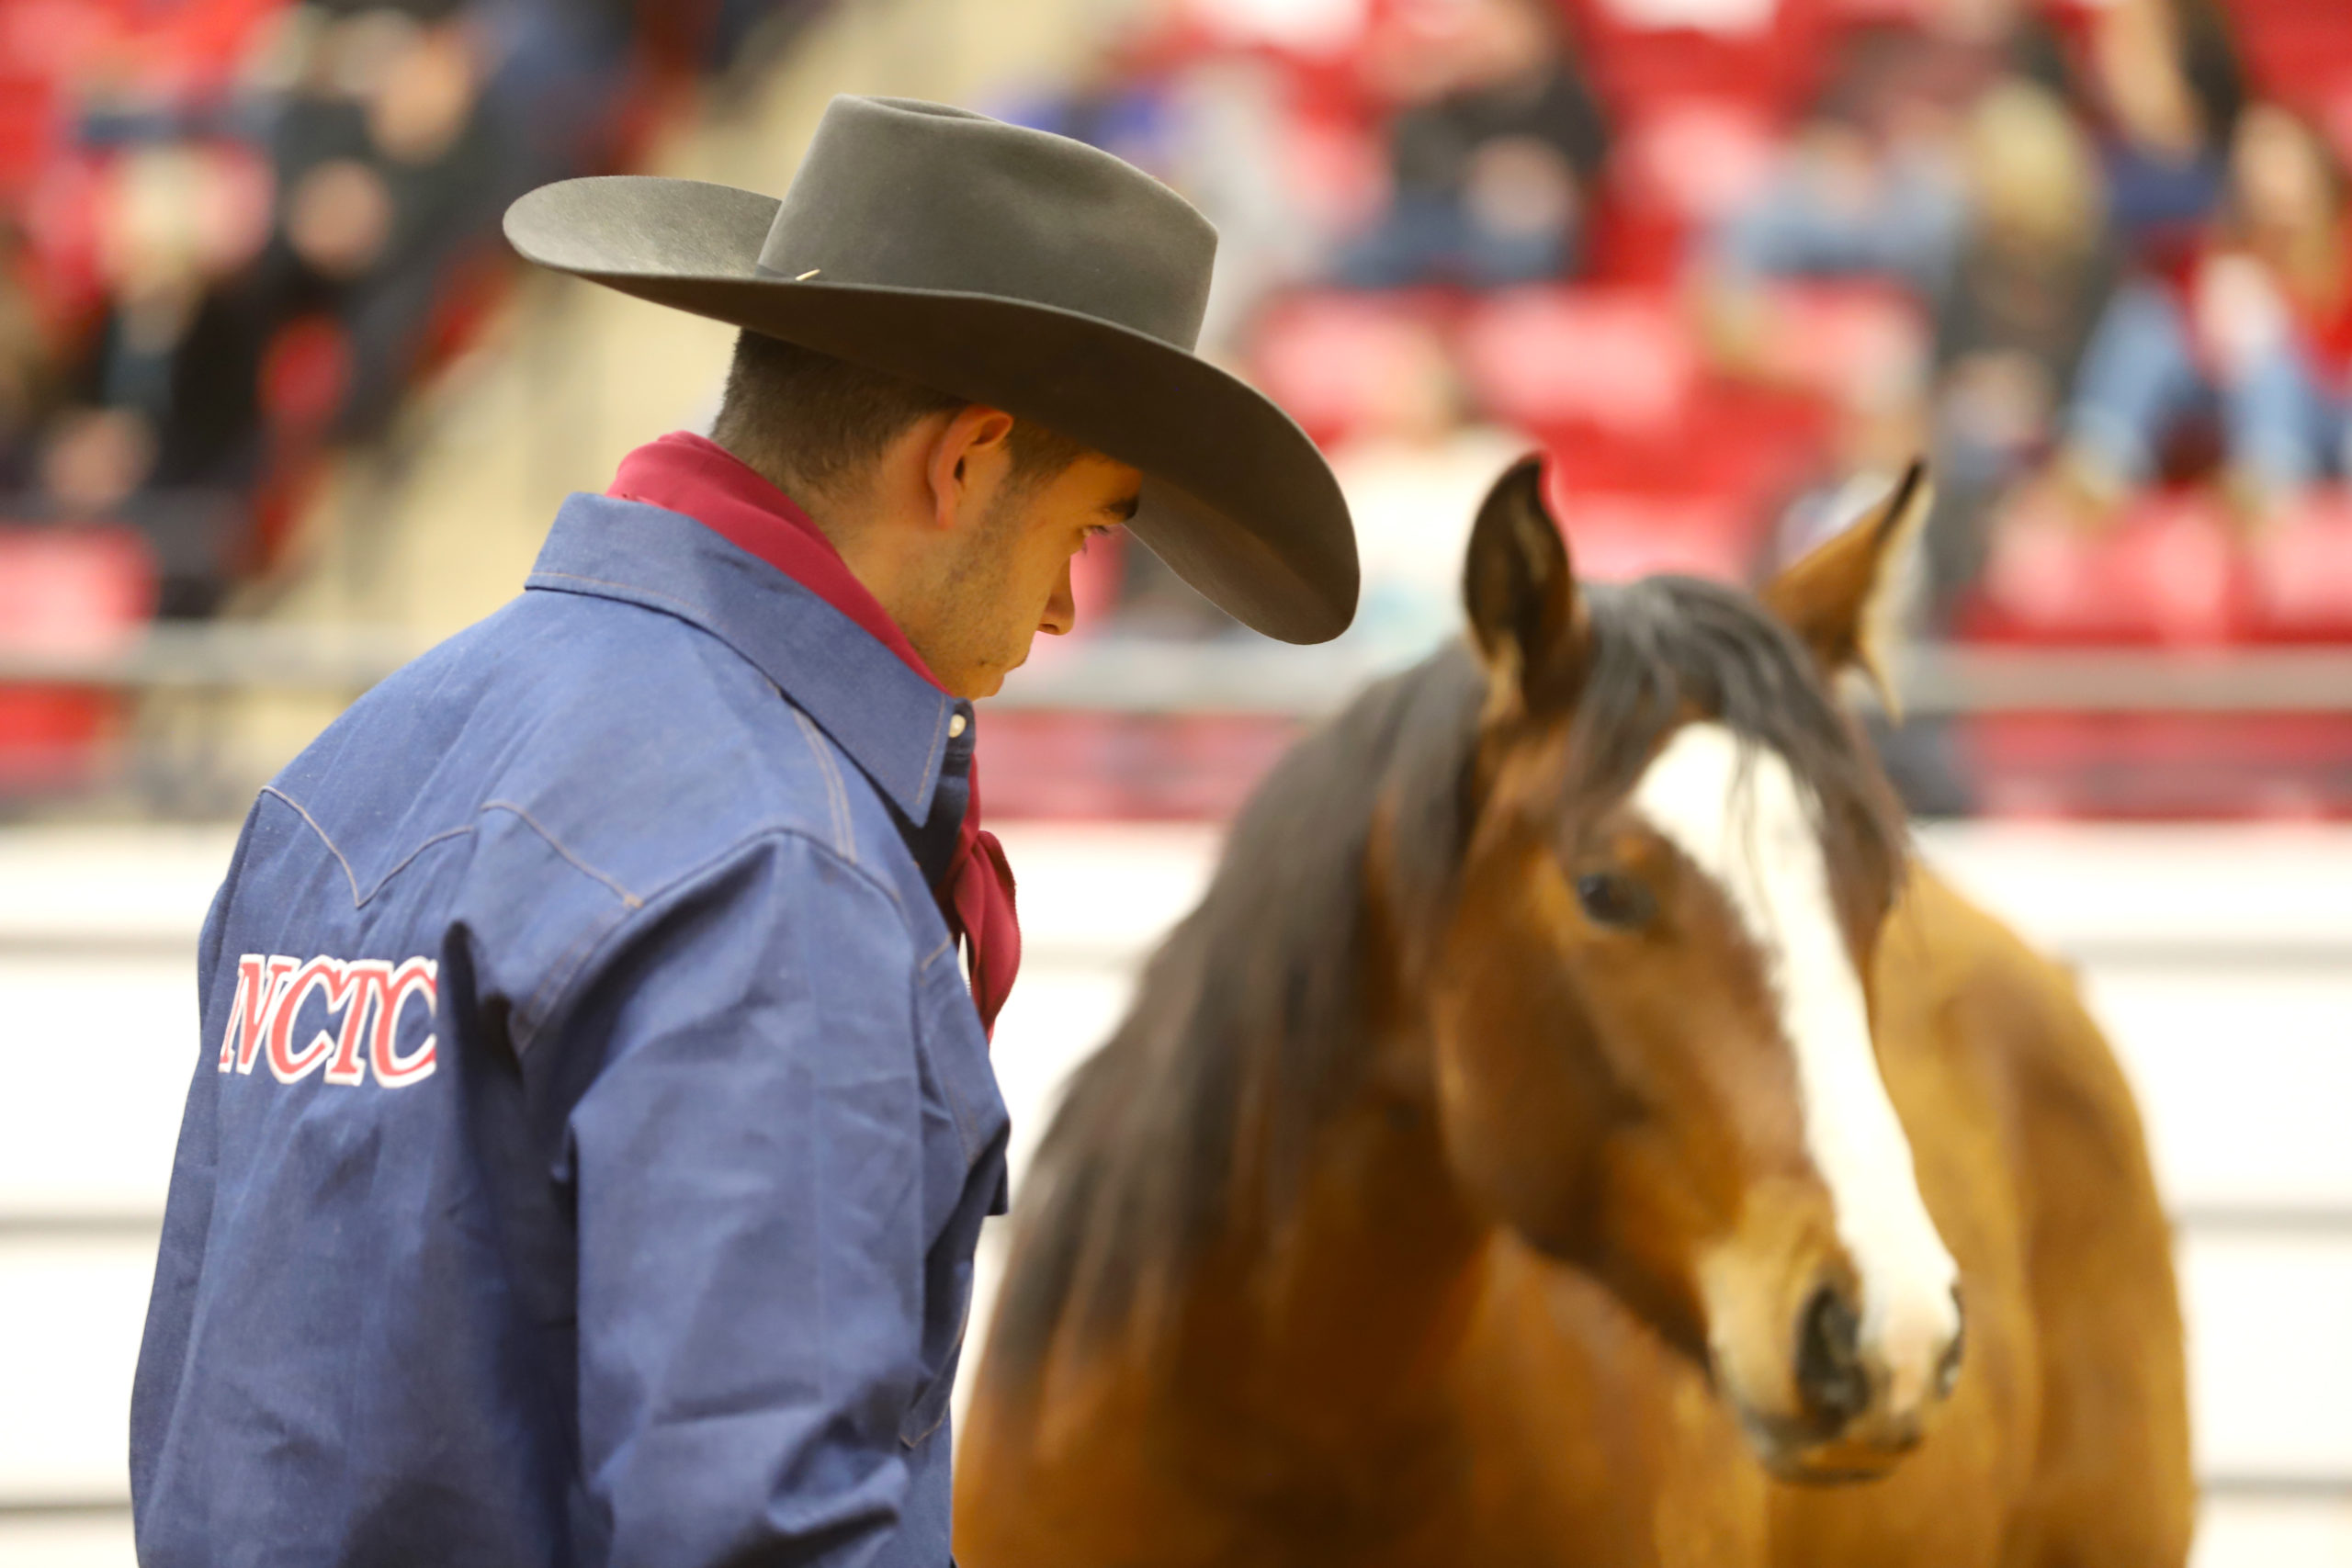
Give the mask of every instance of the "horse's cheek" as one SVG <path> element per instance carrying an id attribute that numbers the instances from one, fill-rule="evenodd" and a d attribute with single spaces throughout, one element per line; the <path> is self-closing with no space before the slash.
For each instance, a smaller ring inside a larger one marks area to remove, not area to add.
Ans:
<path id="1" fill-rule="evenodd" d="M 1588 1158 L 1595 1138 L 1589 1086 L 1581 1082 L 1576 1055 L 1563 1042 L 1558 1019 L 1530 1019 L 1524 991 L 1504 996 L 1486 992 L 1462 1001 L 1440 1033 L 1437 1077 L 1441 1115 L 1449 1163 L 1467 1194 L 1491 1219 L 1517 1229 L 1548 1251 L 1568 1245 L 1564 1227 L 1580 1209 Z"/>

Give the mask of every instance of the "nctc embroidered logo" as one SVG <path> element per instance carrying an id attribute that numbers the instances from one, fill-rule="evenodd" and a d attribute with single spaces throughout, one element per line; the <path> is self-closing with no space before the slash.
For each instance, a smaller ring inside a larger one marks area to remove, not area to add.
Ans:
<path id="1" fill-rule="evenodd" d="M 398 1027 L 405 1007 L 420 1000 L 429 1031 L 437 1007 L 437 963 L 418 956 L 394 964 L 390 961 L 245 954 L 239 959 L 238 982 L 219 1057 L 218 1071 L 251 1074 L 257 1056 L 266 1057 L 270 1071 L 280 1082 L 294 1083 L 324 1066 L 324 1081 L 344 1085 L 360 1085 L 372 1066 L 377 1083 L 390 1089 L 413 1084 L 433 1074 L 438 1037 L 431 1032 L 406 1055 L 398 1049 Z M 324 999 L 322 1023 L 342 1013 L 342 1027 L 334 1036 L 322 1028 L 297 1051 L 292 1041 L 297 1017 L 314 990 Z"/>

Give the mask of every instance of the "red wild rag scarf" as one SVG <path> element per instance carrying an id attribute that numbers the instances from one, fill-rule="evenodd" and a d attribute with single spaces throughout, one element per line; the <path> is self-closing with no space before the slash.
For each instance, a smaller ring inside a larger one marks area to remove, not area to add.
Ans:
<path id="1" fill-rule="evenodd" d="M 691 516 L 816 594 L 855 623 L 934 686 L 939 683 L 893 619 L 852 572 L 834 547 L 799 506 L 723 447 L 700 435 L 679 431 L 640 446 L 623 458 L 608 494 Z M 1013 877 L 997 837 L 980 829 L 981 803 L 975 758 L 956 849 L 937 897 L 949 923 L 968 947 L 974 999 L 984 1027 L 989 1033 L 1018 972 L 1021 950 Z"/>

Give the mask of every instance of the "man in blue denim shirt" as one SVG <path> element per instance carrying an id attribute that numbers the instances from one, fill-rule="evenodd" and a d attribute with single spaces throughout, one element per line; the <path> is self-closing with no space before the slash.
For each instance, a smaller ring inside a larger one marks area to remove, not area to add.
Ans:
<path id="1" fill-rule="evenodd" d="M 670 435 L 630 456 L 609 494 L 567 501 L 523 596 L 372 691 L 261 793 L 200 940 L 200 1037 L 134 1395 L 130 1461 L 143 1563 L 929 1564 L 948 1562 L 949 1402 L 981 1219 L 1003 1207 L 1006 1123 L 985 1038 L 1018 961 L 1009 870 L 978 823 L 970 699 L 991 693 L 1039 630 L 1069 629 L 1069 557 L 1120 519 L 1245 624 L 1294 642 L 1336 636 L 1353 610 L 1354 547 L 1336 487 L 1309 444 L 1270 403 L 1192 355 L 1215 236 L 1173 193 L 1094 150 L 933 105 L 838 99 L 785 202 L 685 181 L 593 179 L 535 191 L 508 214 L 508 235 L 532 259 L 745 328 L 714 439 Z"/>

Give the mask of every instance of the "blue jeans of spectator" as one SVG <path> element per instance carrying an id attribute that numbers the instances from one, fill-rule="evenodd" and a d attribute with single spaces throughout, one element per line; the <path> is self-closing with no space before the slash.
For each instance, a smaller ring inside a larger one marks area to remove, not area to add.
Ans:
<path id="1" fill-rule="evenodd" d="M 1498 288 L 1559 277 L 1573 255 L 1573 226 L 1515 232 L 1498 230 L 1482 222 L 1452 193 L 1400 192 L 1378 223 L 1340 250 L 1334 274 L 1345 287 L 1372 289 L 1404 288 L 1424 283 L 1454 282 L 1474 288 Z"/>
<path id="2" fill-rule="evenodd" d="M 1883 173 L 1872 200 L 1857 205 L 1832 193 L 1821 178 L 1801 163 L 1786 171 L 1754 202 L 1731 216 L 1716 233 L 1713 249 L 1718 265 L 1730 276 L 1753 279 L 1811 276 L 1883 276 L 1905 281 L 1930 293 L 1941 285 L 1962 234 L 1965 213 L 1961 193 L 1940 169 L 1914 160 L 1901 160 Z"/>
<path id="3" fill-rule="evenodd" d="M 2290 495 L 2327 477 L 2352 478 L 2352 401 L 2340 388 L 2328 387 L 2299 344 L 2288 339 L 2269 346 L 2224 388 L 2222 401 L 2233 464 L 2270 497 Z"/>
<path id="4" fill-rule="evenodd" d="M 2346 474 L 2352 431 L 2352 404 L 2324 386 L 2300 344 L 2288 337 L 2260 351 L 2228 377 L 2213 378 L 2196 357 L 2180 302 L 2167 288 L 2145 281 L 2125 287 L 2110 302 L 2086 351 L 2067 421 L 2069 440 L 2113 478 L 2131 485 L 2154 479 L 2166 439 L 2188 418 L 2218 417 L 2229 466 L 2272 495 L 2292 493 L 2331 473 Z"/>
<path id="5" fill-rule="evenodd" d="M 2117 291 L 2103 313 L 2084 353 L 2066 421 L 2068 440 L 2106 475 L 2126 485 L 2143 484 L 2154 477 L 2166 438 L 2187 420 L 2211 414 L 2218 406 L 2218 393 L 2195 358 L 2179 304 L 2168 290 L 2154 283 L 2135 282 Z"/>

